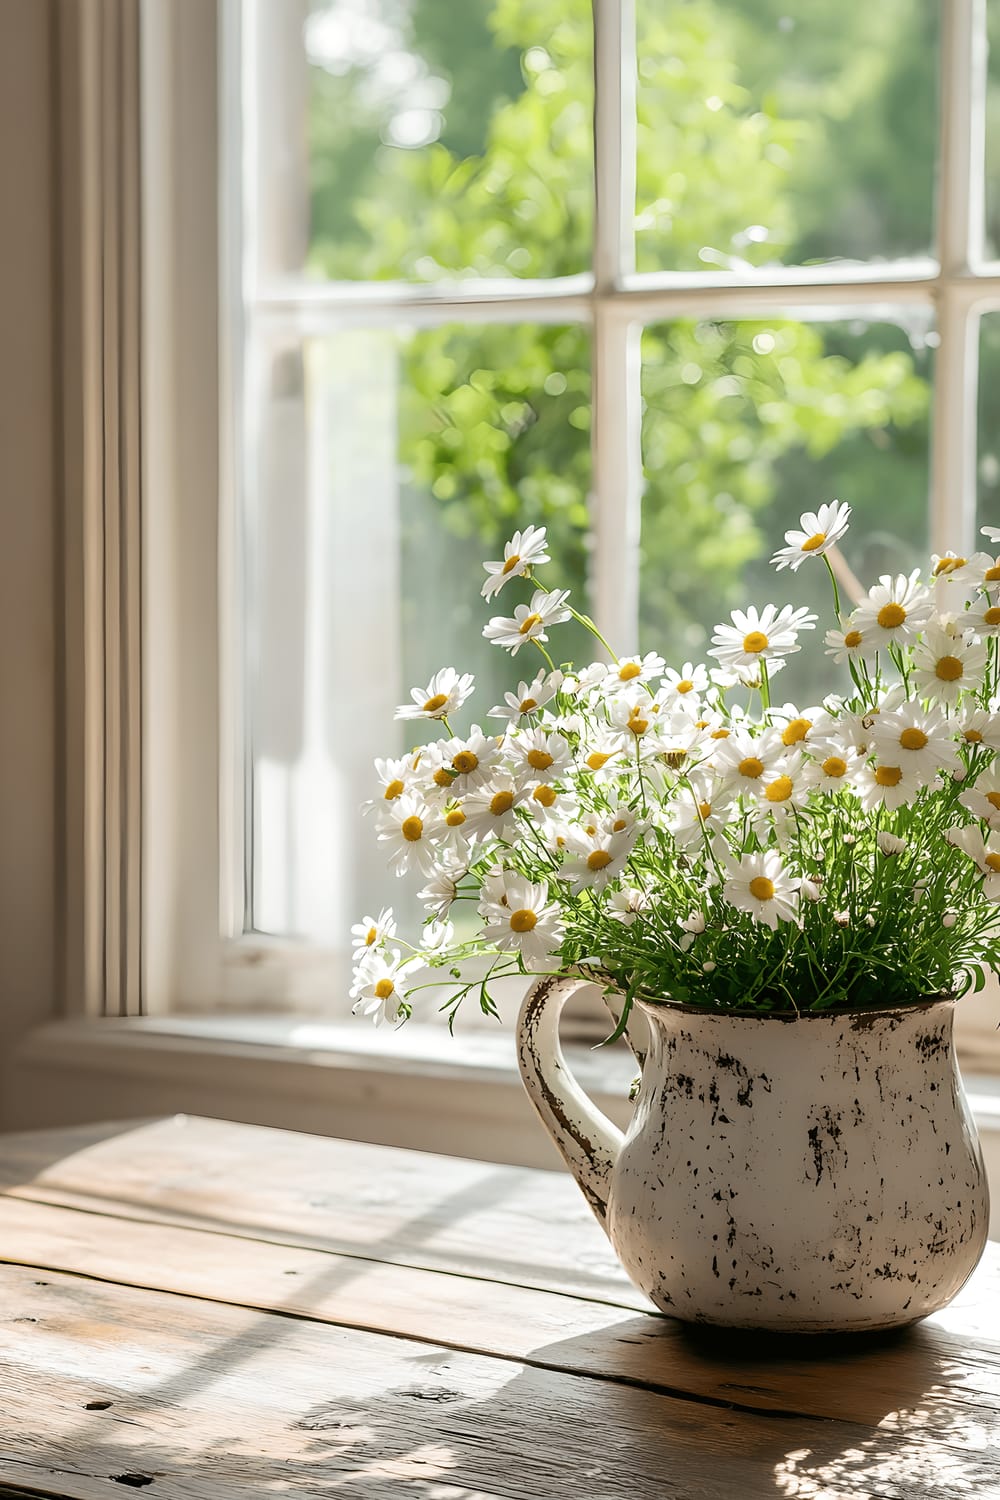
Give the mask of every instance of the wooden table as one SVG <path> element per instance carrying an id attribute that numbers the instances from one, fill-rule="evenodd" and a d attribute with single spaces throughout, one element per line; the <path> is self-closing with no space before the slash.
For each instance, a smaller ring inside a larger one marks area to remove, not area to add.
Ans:
<path id="1" fill-rule="evenodd" d="M 213 1500 L 276 1495 L 374 1500 L 612 1500 L 721 1500 L 1000 1496 L 1000 1302 L 995 1248 L 957 1303 L 920 1327 L 888 1339 L 817 1345 L 702 1333 L 653 1313 L 625 1278 L 572 1181 L 562 1175 L 430 1156 L 212 1121 L 182 1117 L 0 1138 L 0 1318 L 0 1494 L 103 1500 L 135 1487 L 156 1500 Z"/>

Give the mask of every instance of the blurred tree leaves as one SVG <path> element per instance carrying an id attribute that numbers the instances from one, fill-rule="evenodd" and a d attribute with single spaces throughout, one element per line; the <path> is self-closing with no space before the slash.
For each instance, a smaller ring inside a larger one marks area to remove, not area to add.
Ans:
<path id="1" fill-rule="evenodd" d="M 637 196 L 640 265 L 646 269 L 746 264 L 835 253 L 874 257 L 919 249 L 931 214 L 925 162 L 933 169 L 935 21 L 915 0 L 884 0 L 878 7 L 840 1 L 680 0 L 664 6 L 640 5 Z M 707 598 L 714 615 L 737 599 L 747 566 L 770 545 L 800 510 L 832 496 L 874 504 L 883 533 L 902 538 L 923 534 L 926 487 L 927 358 L 916 359 L 905 334 L 887 325 L 839 339 L 836 327 L 787 321 L 677 321 L 648 328 L 644 337 L 643 635 L 675 652 L 702 645 Z M 331 277 L 430 282 L 464 276 L 549 278 L 577 273 L 589 266 L 593 211 L 591 8 L 584 0 L 503 0 L 457 7 L 448 0 L 413 0 L 408 43 L 427 70 L 451 84 L 438 139 L 412 150 L 385 145 L 385 119 L 367 97 L 364 72 L 311 70 L 312 272 Z M 583 587 L 588 553 L 590 353 L 586 328 L 521 323 L 438 327 L 409 333 L 401 340 L 400 459 L 406 484 L 433 497 L 442 525 L 489 556 L 516 524 L 546 523 L 566 582 Z"/>

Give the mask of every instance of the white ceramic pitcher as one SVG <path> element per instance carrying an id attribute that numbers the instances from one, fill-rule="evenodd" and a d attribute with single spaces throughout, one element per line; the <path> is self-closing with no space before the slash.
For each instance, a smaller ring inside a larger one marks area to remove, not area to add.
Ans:
<path id="1" fill-rule="evenodd" d="M 549 976 L 535 983 L 522 1005 L 518 1030 L 519 1064 L 527 1091 L 632 1280 L 661 1309 L 687 1321 L 793 1332 L 870 1330 L 913 1322 L 946 1304 L 960 1290 L 984 1252 L 990 1205 L 981 1152 L 957 1069 L 952 1038 L 954 1001 L 938 1000 L 892 1010 L 791 1016 L 724 1015 L 681 1006 L 641 1004 L 651 1036 L 632 1121 L 625 1135 L 600 1113 L 569 1072 L 558 1039 L 559 1015 L 581 980 Z"/>

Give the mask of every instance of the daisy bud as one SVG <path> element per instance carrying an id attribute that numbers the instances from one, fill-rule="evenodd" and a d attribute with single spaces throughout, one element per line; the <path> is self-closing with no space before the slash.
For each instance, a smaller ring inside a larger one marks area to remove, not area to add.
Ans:
<path id="1" fill-rule="evenodd" d="M 866 914 L 864 921 L 869 928 L 874 928 L 876 924 L 876 917 L 870 912 Z"/>
<path id="2" fill-rule="evenodd" d="M 942 925 L 946 928 L 951 928 L 955 926 L 958 919 L 957 912 L 950 910 L 944 913 L 942 917 Z"/>
<path id="3" fill-rule="evenodd" d="M 702 967 L 704 973 L 712 973 L 717 967 L 714 961 L 709 960 L 704 963 Z"/>
<path id="4" fill-rule="evenodd" d="M 843 910 L 835 911 L 833 915 L 833 919 L 836 925 L 843 927 L 849 926 L 850 920 L 850 913 L 845 909 Z"/>
<path id="5" fill-rule="evenodd" d="M 800 893 L 807 899 L 813 902 L 818 902 L 821 898 L 821 893 L 819 885 L 816 881 L 809 879 L 802 879 L 800 886 Z"/>
<path id="6" fill-rule="evenodd" d="M 905 851 L 908 847 L 907 841 L 895 835 L 884 831 L 877 834 L 877 844 L 882 853 L 888 857 L 893 857 Z"/>
<path id="7" fill-rule="evenodd" d="M 845 834 L 842 841 L 845 846 L 853 846 L 856 842 L 856 836 L 849 834 Z"/>

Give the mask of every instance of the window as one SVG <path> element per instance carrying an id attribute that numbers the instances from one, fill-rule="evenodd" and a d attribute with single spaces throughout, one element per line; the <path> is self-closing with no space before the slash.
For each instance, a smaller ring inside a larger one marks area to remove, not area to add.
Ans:
<path id="1" fill-rule="evenodd" d="M 481 0 L 460 8 L 440 0 L 248 0 L 221 6 L 222 389 L 221 678 L 197 663 L 189 785 L 203 787 L 208 762 L 197 728 L 213 692 L 222 704 L 223 838 L 213 864 L 192 859 L 215 836 L 210 802 L 181 815 L 172 906 L 186 977 L 174 982 L 184 1004 L 346 1005 L 344 934 L 385 892 L 383 863 L 357 806 L 370 792 L 370 760 L 393 749 L 392 707 L 442 663 L 477 672 L 479 720 L 522 667 L 484 645 L 480 563 L 523 521 L 548 524 L 559 570 L 616 644 L 697 660 L 713 623 L 740 599 L 773 597 L 769 544 L 809 503 L 838 495 L 856 508 L 844 579 L 912 565 L 931 548 L 968 546 L 979 520 L 996 520 L 1000 467 L 990 372 L 1000 357 L 997 165 L 985 151 L 984 117 L 1000 96 L 982 0 L 926 6 L 919 0 L 681 0 L 668 7 L 637 0 Z M 220 878 L 223 940 L 203 913 L 208 870 Z M 197 127 L 188 121 L 177 161 L 195 163 Z M 809 583 L 782 574 L 783 602 Z M 189 501 L 191 534 L 208 524 Z"/>

